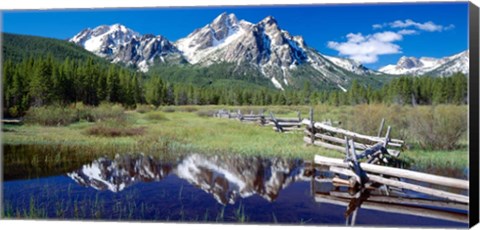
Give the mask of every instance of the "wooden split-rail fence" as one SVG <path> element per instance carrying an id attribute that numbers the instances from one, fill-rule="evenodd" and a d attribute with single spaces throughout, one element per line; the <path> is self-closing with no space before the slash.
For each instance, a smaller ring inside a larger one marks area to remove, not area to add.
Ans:
<path id="1" fill-rule="evenodd" d="M 306 144 L 344 153 L 345 159 L 332 158 L 316 155 L 312 165 L 314 173 L 317 167 L 326 168 L 337 175 L 332 181 L 334 185 L 343 186 L 358 189 L 366 189 L 380 185 L 401 190 L 409 190 L 421 193 L 444 200 L 446 202 L 452 202 L 469 205 L 469 197 L 465 195 L 469 188 L 469 182 L 465 180 L 440 176 L 387 166 L 398 158 L 405 144 L 403 140 L 392 138 L 392 127 L 388 126 L 385 129 L 385 119 L 382 119 L 376 136 L 362 134 L 333 126 L 331 121 L 315 122 L 313 115 L 313 109 L 310 109 L 309 118 L 302 119 L 300 114 L 295 118 L 283 118 L 275 117 L 273 113 L 266 115 L 262 112 L 258 114 L 242 114 L 241 111 L 234 112 L 223 110 L 218 111 L 214 116 L 239 120 L 243 122 L 254 122 L 264 125 L 272 125 L 275 131 L 280 132 L 303 130 L 304 134 L 303 140 Z"/>
<path id="2" fill-rule="evenodd" d="M 359 208 L 385 212 L 412 215 L 451 221 L 464 223 L 468 223 L 469 198 L 465 194 L 469 187 L 468 181 L 417 172 L 367 163 L 359 163 L 368 180 L 361 186 L 355 186 L 361 184 L 361 180 L 349 163 L 341 159 L 331 158 L 316 155 L 311 166 L 311 191 L 315 202 L 346 206 L 345 215 L 347 225 L 355 225 L 357 213 Z M 431 198 L 413 196 L 404 190 L 409 190 L 429 195 Z M 330 183 L 333 187 L 321 185 L 317 187 L 317 183 Z M 442 186 L 444 190 L 438 188 L 434 189 L 426 185 Z M 349 190 L 338 189 L 346 186 Z M 450 190 L 457 190 L 456 194 Z M 457 191 L 464 191 L 463 193 Z"/>
<path id="3" fill-rule="evenodd" d="M 365 188 L 374 184 L 380 184 L 389 187 L 414 191 L 449 201 L 468 204 L 470 198 L 464 193 L 469 189 L 469 185 L 468 181 L 459 179 L 440 176 L 387 166 L 391 160 L 398 158 L 405 143 L 403 140 L 395 139 L 391 137 L 392 129 L 389 125 L 384 133 L 385 119 L 381 121 L 377 136 L 371 136 L 350 131 L 332 126 L 323 122 L 315 122 L 313 119 L 313 110 L 310 110 L 310 119 L 305 119 L 301 122 L 305 125 L 305 135 L 303 139 L 305 143 L 344 153 L 345 159 L 332 158 L 316 155 L 314 159 L 314 166 L 320 166 L 327 167 L 329 171 L 339 175 L 345 176 L 349 179 L 334 178 L 334 183 L 353 188 Z M 433 187 L 422 185 L 424 184 L 433 185 Z"/>
<path id="4" fill-rule="evenodd" d="M 388 126 L 385 136 L 382 137 L 385 121 L 383 118 L 377 136 L 371 136 L 357 133 L 332 126 L 323 122 L 315 122 L 313 119 L 313 109 L 310 112 L 310 119 L 305 119 L 301 122 L 306 126 L 304 131 L 305 135 L 303 139 L 305 143 L 329 149 L 340 152 L 345 153 L 347 158 L 356 161 L 366 158 L 368 159 L 368 163 L 388 163 L 388 156 L 399 157 L 402 148 L 404 144 L 404 140 L 394 139 L 390 137 L 392 127 Z"/>
<path id="5" fill-rule="evenodd" d="M 266 126 L 274 126 L 271 128 L 277 132 L 281 132 L 302 131 L 303 129 L 302 124 L 302 120 L 300 112 L 297 112 L 297 117 L 276 117 L 272 111 L 267 116 L 263 111 L 255 115 L 252 110 L 249 114 L 244 114 L 239 110 L 235 111 L 225 110 L 220 110 L 214 114 L 214 117 L 232 119 L 236 119 L 242 122 L 255 123 Z"/>
<path id="6" fill-rule="evenodd" d="M 327 167 L 328 171 L 338 175 L 342 175 L 349 179 L 343 179 L 339 177 L 334 178 L 333 182 L 340 186 L 366 188 L 379 184 L 404 190 L 408 190 L 429 195 L 435 197 L 448 201 L 465 204 L 469 204 L 469 197 L 464 195 L 469 188 L 469 181 L 441 176 L 408 170 L 363 162 L 359 162 L 354 166 L 350 161 L 346 161 L 342 159 L 332 158 L 316 155 L 314 159 L 314 167 L 319 167 L 323 168 Z"/>

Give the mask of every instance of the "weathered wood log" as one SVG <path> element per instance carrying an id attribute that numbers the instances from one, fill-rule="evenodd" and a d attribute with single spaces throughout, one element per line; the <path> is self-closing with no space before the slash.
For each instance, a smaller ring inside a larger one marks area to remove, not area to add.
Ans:
<path id="1" fill-rule="evenodd" d="M 386 153 L 388 152 L 387 149 L 385 149 L 384 145 L 385 144 L 380 142 L 369 148 L 365 149 L 365 151 L 364 151 L 358 155 L 360 159 L 361 158 L 366 158 L 368 156 L 372 156 L 376 153 L 385 151 Z"/>
<path id="2" fill-rule="evenodd" d="M 285 131 L 302 131 L 303 129 L 304 128 L 292 127 L 282 127 L 282 130 Z M 277 129 L 276 127 L 272 127 L 273 130 L 277 130 Z"/>
<path id="3" fill-rule="evenodd" d="M 244 117 L 243 115 L 244 119 L 258 119 L 264 117 L 263 115 L 244 115 Z"/>
<path id="4" fill-rule="evenodd" d="M 404 189 L 406 189 L 438 197 L 453 201 L 465 203 L 469 204 L 469 197 L 436 189 L 433 189 L 418 185 L 416 185 L 400 181 L 384 178 L 383 177 L 371 174 L 367 174 L 369 180 L 375 182 Z M 336 167 L 332 167 L 329 169 L 333 172 L 353 177 L 358 181 L 359 176 L 355 173 L 349 170 Z"/>
<path id="5" fill-rule="evenodd" d="M 422 186 L 394 180 L 384 178 L 380 176 L 369 174 L 371 175 L 368 175 L 369 180 L 372 181 L 391 186 L 394 186 L 399 188 L 406 189 L 422 193 L 438 197 L 453 201 L 460 202 L 468 204 L 469 202 L 469 197 L 467 196 L 457 194 L 436 189 L 433 189 Z"/>
<path id="6" fill-rule="evenodd" d="M 22 124 L 23 121 L 19 119 L 3 119 L 0 121 L 4 124 L 18 125 Z"/>
<path id="7" fill-rule="evenodd" d="M 371 201 L 367 200 L 362 203 L 361 208 L 364 209 L 375 210 L 384 212 L 395 213 L 425 217 L 458 222 L 467 223 L 469 222 L 468 215 L 454 212 L 442 211 L 420 207 L 409 207 L 404 205 L 388 204 Z M 338 205 L 343 206 L 348 206 L 350 204 L 350 200 L 329 195 L 326 194 L 316 193 L 314 198 L 316 202 L 326 203 Z"/>
<path id="8" fill-rule="evenodd" d="M 315 128 L 322 129 L 331 132 L 338 133 L 343 135 L 348 136 L 351 138 L 360 139 L 371 141 L 376 143 L 381 142 L 386 142 L 385 138 L 371 136 L 360 134 L 350 131 L 343 129 L 330 126 L 322 123 L 316 122 L 315 121 L 314 126 Z M 390 141 L 392 142 L 403 143 L 403 141 L 395 139 L 391 139 Z M 312 123 L 308 120 L 303 120 L 302 123 L 307 124 Z"/>
<path id="9" fill-rule="evenodd" d="M 366 135 L 360 134 L 346 130 L 330 126 L 320 123 L 317 122 L 314 124 L 315 128 L 321 129 L 332 132 L 337 133 L 348 136 L 352 138 L 362 139 L 374 142 L 383 142 L 385 141 L 384 138 L 375 137 Z"/>
<path id="10" fill-rule="evenodd" d="M 315 140 L 313 144 L 314 145 L 330 149 L 338 151 L 342 153 L 344 153 L 344 147 L 339 146 L 335 145 L 334 145 L 317 140 Z M 304 142 L 308 144 L 312 144 L 311 141 L 310 137 L 304 137 Z"/>
<path id="11" fill-rule="evenodd" d="M 285 126 L 301 126 L 302 124 L 303 123 L 297 122 L 281 122 L 277 120 L 278 125 Z M 273 122 L 270 123 L 273 125 L 275 125 L 275 123 Z"/>
<path id="12" fill-rule="evenodd" d="M 354 188 L 356 183 L 354 182 L 356 181 L 342 179 L 338 177 L 334 177 L 331 181 L 334 186 L 340 185 L 341 187 L 342 185 L 352 188 Z"/>
<path id="13" fill-rule="evenodd" d="M 349 169 L 338 167 L 333 166 L 328 169 L 332 172 L 348 176 L 352 177 L 357 183 L 361 183 L 361 180 L 359 175 L 357 175 Z"/>
<path id="14" fill-rule="evenodd" d="M 369 201 L 373 201 L 377 202 L 397 204 L 404 205 L 412 205 L 425 206 L 445 208 L 455 209 L 462 210 L 469 210 L 469 205 L 454 202 L 444 201 L 430 200 L 415 198 L 401 197 L 395 196 L 373 195 L 371 194 L 368 199 Z M 337 197 L 348 199 L 354 198 L 354 196 L 350 195 L 348 192 L 330 191 L 330 195 Z"/>
<path id="15" fill-rule="evenodd" d="M 465 180 L 434 175 L 425 173 L 402 169 L 365 163 L 361 163 L 361 168 L 367 172 L 380 174 L 392 176 L 414 180 L 433 184 L 462 189 L 469 189 L 469 181 Z M 348 168 L 348 164 L 341 159 L 325 157 L 316 155 L 314 159 L 315 164 L 334 166 Z"/>
<path id="16" fill-rule="evenodd" d="M 314 180 L 315 181 L 321 183 L 330 183 L 332 182 L 332 178 L 319 178 L 315 177 Z"/>
<path id="17" fill-rule="evenodd" d="M 366 155 L 359 158 L 363 158 L 367 155 L 371 155 L 380 150 L 383 145 L 379 144 L 372 146 L 363 144 L 361 143 L 355 143 L 355 149 L 361 150 L 365 150 L 366 152 L 363 152 L 358 155 Z M 315 137 L 344 146 L 346 143 L 344 139 L 339 138 L 319 133 L 315 133 Z M 398 156 L 400 152 L 397 150 L 386 149 L 388 153 L 394 156 Z M 306 129 L 305 129 L 304 133 L 311 138 L 311 132 Z M 372 150 L 366 151 L 368 149 L 370 149 L 373 148 Z M 377 150 L 373 152 L 372 153 L 373 150 Z M 380 145 L 380 147 L 378 146 L 377 145 Z"/>
<path id="18" fill-rule="evenodd" d="M 296 122 L 301 123 L 301 120 L 299 120 L 296 118 L 276 118 L 278 122 Z"/>
<path id="19" fill-rule="evenodd" d="M 337 143 L 341 145 L 345 145 L 346 143 L 344 139 L 339 138 L 323 134 L 319 133 L 317 133 L 316 132 L 315 137 L 320 138 L 327 141 Z M 370 147 L 370 146 L 360 143 L 355 143 L 355 148 L 357 149 L 364 150 Z"/>

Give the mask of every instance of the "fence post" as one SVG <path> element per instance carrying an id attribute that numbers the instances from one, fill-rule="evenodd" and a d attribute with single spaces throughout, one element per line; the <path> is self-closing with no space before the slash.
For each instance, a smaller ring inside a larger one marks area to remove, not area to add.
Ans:
<path id="1" fill-rule="evenodd" d="M 283 129 L 279 124 L 277 120 L 274 116 L 272 112 L 270 112 L 270 113 L 272 120 L 274 123 L 277 129 L 277 132 L 283 132 Z"/>
<path id="2" fill-rule="evenodd" d="M 348 161 L 349 161 L 351 157 L 350 156 L 350 152 L 349 139 L 346 135 L 344 138 L 345 142 L 345 158 L 346 156 L 345 160 Z"/>
<path id="3" fill-rule="evenodd" d="M 310 121 L 311 137 L 311 142 L 312 146 L 314 144 L 315 136 L 315 130 L 313 118 L 313 107 L 310 107 L 309 115 L 310 117 Z"/>
<path id="4" fill-rule="evenodd" d="M 240 109 L 238 109 L 237 112 L 237 119 L 241 121 L 243 120 L 243 116 Z"/>
<path id="5" fill-rule="evenodd" d="M 385 121 L 385 120 L 383 117 L 378 131 L 377 137 L 380 137 L 383 130 L 384 125 Z"/>

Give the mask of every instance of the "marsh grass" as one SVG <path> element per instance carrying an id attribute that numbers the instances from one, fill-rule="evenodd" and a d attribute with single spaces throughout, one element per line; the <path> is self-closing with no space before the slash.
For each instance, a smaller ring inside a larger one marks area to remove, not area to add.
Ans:
<path id="1" fill-rule="evenodd" d="M 152 121 L 163 121 L 168 120 L 168 119 L 163 112 L 159 111 L 154 111 L 156 112 L 150 112 L 146 113 L 145 118 Z"/>
<path id="2" fill-rule="evenodd" d="M 150 112 L 155 110 L 155 107 L 151 105 L 148 105 L 138 104 L 136 107 L 135 111 L 142 114 L 145 113 Z"/>
<path id="3" fill-rule="evenodd" d="M 112 137 L 122 137 L 131 136 L 144 135 L 146 128 L 144 127 L 134 127 L 126 123 L 116 120 L 108 120 L 101 122 L 97 123 L 90 127 L 86 129 L 86 134 L 95 136 Z"/>

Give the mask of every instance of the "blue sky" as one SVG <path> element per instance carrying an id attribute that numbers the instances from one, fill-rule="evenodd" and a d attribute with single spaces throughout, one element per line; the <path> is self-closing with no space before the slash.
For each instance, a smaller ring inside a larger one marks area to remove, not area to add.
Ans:
<path id="1" fill-rule="evenodd" d="M 451 55 L 468 49 L 468 3 L 440 3 L 343 5 L 334 4 L 324 5 L 257 7 L 205 7 L 183 8 L 125 9 L 58 10 L 16 11 L 3 11 L 3 32 L 34 35 L 62 39 L 68 39 L 85 28 L 93 28 L 99 25 L 120 23 L 142 34 L 160 34 L 173 41 L 186 36 L 195 29 L 206 25 L 222 12 L 233 13 L 240 19 L 255 23 L 270 15 L 276 18 L 281 28 L 288 31 L 293 35 L 302 35 L 308 45 L 327 55 L 348 57 L 364 63 L 365 66 L 376 69 L 387 64 L 393 64 L 402 56 L 418 56 L 441 57 Z"/>

